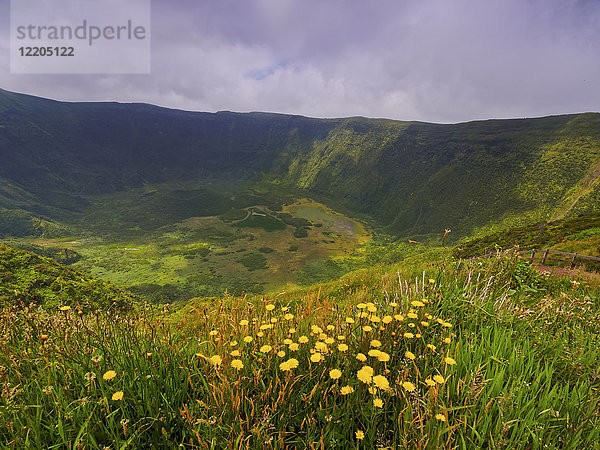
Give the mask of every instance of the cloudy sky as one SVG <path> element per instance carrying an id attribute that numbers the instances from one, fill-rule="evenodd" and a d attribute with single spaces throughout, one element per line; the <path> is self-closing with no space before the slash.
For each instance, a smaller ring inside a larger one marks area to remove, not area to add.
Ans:
<path id="1" fill-rule="evenodd" d="M 131 75 L 27 75 L 10 73 L 10 1 L 0 0 L 0 88 L 67 101 L 103 101 L 144 102 L 168 107 L 202 111 L 269 111 L 321 117 L 361 116 L 437 122 L 455 122 L 492 118 L 525 117 L 600 110 L 600 0 L 152 0 L 151 74 Z"/>

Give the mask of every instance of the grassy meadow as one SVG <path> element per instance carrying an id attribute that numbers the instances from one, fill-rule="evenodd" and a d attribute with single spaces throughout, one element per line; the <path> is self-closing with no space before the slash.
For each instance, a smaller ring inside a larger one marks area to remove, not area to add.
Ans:
<path id="1" fill-rule="evenodd" d="M 338 280 L 265 296 L 200 298 L 171 308 L 137 304 L 129 313 L 112 305 L 99 309 L 74 303 L 53 308 L 35 304 L 5 304 L 0 312 L 0 381 L 3 387 L 0 408 L 0 444 L 2 448 L 196 448 L 201 449 L 240 448 L 405 448 L 428 449 L 480 448 L 567 449 L 597 448 L 600 440 L 600 376 L 599 357 L 600 305 L 598 287 L 580 281 L 541 274 L 508 253 L 493 260 L 465 264 L 444 257 L 435 262 L 406 262 L 400 265 L 379 265 L 349 274 Z"/>

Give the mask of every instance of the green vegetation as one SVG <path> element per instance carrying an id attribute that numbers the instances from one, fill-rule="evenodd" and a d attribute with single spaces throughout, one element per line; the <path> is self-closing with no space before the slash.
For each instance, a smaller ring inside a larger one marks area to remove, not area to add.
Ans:
<path id="1" fill-rule="evenodd" d="M 268 297 L 230 297 L 194 300 L 171 312 L 141 308 L 129 313 L 92 311 L 79 315 L 72 309 L 5 306 L 0 312 L 3 351 L 0 355 L 3 395 L 0 407 L 0 443 L 9 448 L 64 446 L 70 448 L 141 447 L 237 448 L 432 448 L 593 448 L 600 439 L 599 392 L 600 304 L 597 287 L 532 273 L 511 258 L 468 265 L 447 261 L 375 267 L 344 276 L 340 280 Z"/>
<path id="2" fill-rule="evenodd" d="M 3 304 L 13 304 L 26 305 L 33 302 L 50 309 L 55 308 L 59 305 L 77 306 L 84 309 L 107 308 L 113 306 L 123 308 L 132 304 L 132 295 L 126 291 L 117 288 L 108 283 L 62 265 L 48 258 L 0 244 L 0 298 Z"/>
<path id="3" fill-rule="evenodd" d="M 64 226 L 36 216 L 30 212 L 23 210 L 0 210 L 0 238 L 7 237 L 24 237 L 28 236 L 49 237 L 59 237 L 65 235 L 67 231 Z"/>
<path id="4" fill-rule="evenodd" d="M 261 228 L 269 232 L 279 230 L 283 230 L 287 227 L 284 223 L 272 216 L 265 214 L 250 214 L 248 217 L 241 221 L 235 223 L 235 226 L 240 227 L 257 228 Z"/>

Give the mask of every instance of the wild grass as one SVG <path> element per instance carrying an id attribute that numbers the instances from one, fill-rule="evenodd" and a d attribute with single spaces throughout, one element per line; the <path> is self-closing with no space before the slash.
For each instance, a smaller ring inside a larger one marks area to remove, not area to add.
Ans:
<path id="1" fill-rule="evenodd" d="M 394 267 L 377 267 L 347 275 L 338 281 L 269 297 L 232 297 L 192 302 L 174 312 L 141 306 L 135 312 L 123 313 L 113 309 L 80 313 L 76 305 L 52 311 L 33 305 L 5 306 L 0 314 L 2 402 L 0 412 L 0 441 L 2 448 L 346 448 L 595 448 L 600 437 L 598 340 L 600 305 L 597 293 L 582 283 L 526 273 L 511 256 L 467 266 L 448 263 Z"/>

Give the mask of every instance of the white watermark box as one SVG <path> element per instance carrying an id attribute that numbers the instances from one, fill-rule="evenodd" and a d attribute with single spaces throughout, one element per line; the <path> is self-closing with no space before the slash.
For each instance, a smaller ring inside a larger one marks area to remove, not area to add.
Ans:
<path id="1" fill-rule="evenodd" d="M 150 0 L 11 0 L 11 73 L 20 74 L 130 74 L 151 73 L 151 9 Z"/>

